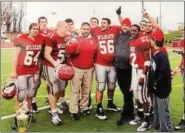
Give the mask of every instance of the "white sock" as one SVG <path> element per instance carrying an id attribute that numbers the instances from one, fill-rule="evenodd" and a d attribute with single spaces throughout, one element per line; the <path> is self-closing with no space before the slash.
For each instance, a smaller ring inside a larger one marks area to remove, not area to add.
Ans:
<path id="1" fill-rule="evenodd" d="M 56 107 L 55 109 L 51 110 L 51 114 L 52 113 L 58 112 L 57 111 Z"/>
<path id="2" fill-rule="evenodd" d="M 32 100 L 32 103 L 36 103 L 36 98 L 35 96 Z"/>
<path id="3" fill-rule="evenodd" d="M 138 111 L 143 112 L 143 108 L 138 108 Z"/>

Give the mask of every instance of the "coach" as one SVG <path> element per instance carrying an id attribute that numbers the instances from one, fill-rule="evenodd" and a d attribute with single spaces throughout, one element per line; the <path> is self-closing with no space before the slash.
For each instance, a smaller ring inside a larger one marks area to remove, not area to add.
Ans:
<path id="1" fill-rule="evenodd" d="M 74 120 L 78 120 L 79 118 L 78 112 L 80 111 L 83 115 L 89 115 L 90 113 L 88 109 L 88 99 L 92 83 L 95 58 L 96 50 L 98 45 L 95 39 L 91 36 L 90 31 L 90 24 L 86 22 L 83 22 L 81 26 L 81 36 L 80 34 L 77 38 L 77 42 L 70 44 L 66 47 L 66 51 L 69 55 L 73 55 L 69 58 L 71 59 L 71 64 L 72 64 L 75 71 L 75 75 L 73 79 L 71 80 L 70 97 L 70 101 L 69 110 L 71 114 L 71 119 Z M 76 44 L 78 48 L 79 46 L 79 50 L 76 51 L 76 54 L 71 52 L 74 50 L 75 46 Z M 81 95 L 80 105 L 80 109 L 79 111 L 78 105 L 79 95 Z M 81 94 L 78 93 L 80 92 Z"/>
<path id="2" fill-rule="evenodd" d="M 126 18 L 121 21 L 122 29 L 116 41 L 115 54 L 115 63 L 117 75 L 118 84 L 122 93 L 124 96 L 124 103 L 123 108 L 120 119 L 117 120 L 117 125 L 119 125 L 119 126 L 123 124 L 123 122 L 128 120 L 133 119 L 134 113 L 133 97 L 133 93 L 134 92 L 130 91 L 131 79 L 131 74 L 130 55 L 130 47 L 129 43 L 131 35 L 130 32 L 131 22 L 129 18 Z M 119 8 L 116 12 L 118 16 L 119 17 L 121 13 L 121 8 Z"/>

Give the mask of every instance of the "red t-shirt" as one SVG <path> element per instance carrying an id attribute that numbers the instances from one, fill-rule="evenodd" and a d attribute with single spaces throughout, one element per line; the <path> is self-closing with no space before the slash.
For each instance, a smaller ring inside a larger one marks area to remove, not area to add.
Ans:
<path id="1" fill-rule="evenodd" d="M 97 52 L 97 56 L 96 63 L 102 65 L 109 66 L 113 66 L 114 56 L 115 43 L 115 39 L 116 39 L 118 34 L 120 33 L 121 29 L 121 27 L 119 26 L 110 26 L 106 31 L 102 31 L 100 27 L 95 28 L 91 29 L 92 34 L 95 36 L 98 41 L 99 44 Z"/>
<path id="2" fill-rule="evenodd" d="M 68 53 L 67 49 L 71 49 L 68 47 L 73 47 L 73 45 L 78 45 L 79 49 L 79 52 L 75 55 L 71 57 L 70 58 L 72 63 L 75 67 L 83 69 L 87 69 L 93 67 L 95 62 L 95 56 L 97 51 L 98 43 L 95 39 L 95 38 L 90 36 L 90 37 L 87 38 L 80 36 L 76 38 L 77 40 L 78 41 L 74 44 L 73 44 L 66 46 L 67 50 L 66 48 L 66 53 Z"/>
<path id="3" fill-rule="evenodd" d="M 136 39 L 134 39 L 130 41 L 130 62 L 133 68 L 134 67 L 139 69 L 143 69 L 144 68 L 144 64 L 146 60 L 144 53 L 145 52 L 149 50 L 150 46 L 150 41 L 144 36 L 140 36 Z M 138 49 L 141 48 L 140 50 Z"/>
<path id="4" fill-rule="evenodd" d="M 22 34 L 14 40 L 14 46 L 16 47 L 20 47 L 21 49 L 21 51 L 19 55 L 18 56 L 18 62 L 16 70 L 17 71 L 17 75 L 24 75 L 38 73 L 40 70 L 39 64 L 40 58 L 40 54 L 42 47 L 42 46 L 44 43 L 44 38 L 42 36 L 38 35 L 36 36 L 35 40 L 30 39 L 28 36 L 28 34 Z"/>
<path id="5" fill-rule="evenodd" d="M 49 39 L 46 40 L 45 45 L 46 46 L 52 47 L 53 49 L 51 53 L 51 55 L 55 61 L 58 61 L 62 64 L 66 63 L 65 62 L 65 51 L 66 41 L 65 43 L 64 38 L 63 38 L 58 35 L 59 34 L 55 32 L 53 36 Z M 44 62 L 45 65 L 49 66 L 54 67 L 53 64 L 52 64 L 48 61 L 45 59 Z"/>

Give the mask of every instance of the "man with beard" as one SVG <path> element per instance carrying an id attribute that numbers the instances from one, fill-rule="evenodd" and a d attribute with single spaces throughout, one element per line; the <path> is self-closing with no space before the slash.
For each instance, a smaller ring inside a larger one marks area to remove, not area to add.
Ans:
<path id="1" fill-rule="evenodd" d="M 131 67 L 129 59 L 130 59 L 130 47 L 129 43 L 131 35 L 130 32 L 131 22 L 129 18 L 124 18 L 121 23 L 122 27 L 122 30 L 118 36 L 118 37 L 115 43 L 116 44 L 115 49 L 115 63 L 117 76 L 118 84 L 123 95 L 124 99 L 123 98 L 124 103 L 122 112 L 120 117 L 121 118 L 117 120 L 117 125 L 119 126 L 123 124 L 125 122 L 123 121 L 132 120 L 134 117 L 134 110 L 133 97 L 133 93 L 134 92 L 130 91 L 131 77 Z M 122 7 L 118 8 L 116 12 L 119 19 L 119 17 L 121 13 L 121 8 Z"/>
<path id="2" fill-rule="evenodd" d="M 71 63 L 75 71 L 75 75 L 71 81 L 70 94 L 70 103 L 69 110 L 71 114 L 71 116 L 70 114 L 72 120 L 78 120 L 79 118 L 78 112 L 80 111 L 82 115 L 86 116 L 90 114 L 90 112 L 88 108 L 88 99 L 92 84 L 93 75 L 95 59 L 96 52 L 98 44 L 95 38 L 91 36 L 90 31 L 90 24 L 86 22 L 83 22 L 81 26 L 81 35 L 76 38 L 77 39 L 75 43 L 69 43 L 66 47 L 66 53 L 70 55 Z M 73 52 L 69 52 L 75 47 L 78 48 Z M 78 102 L 80 96 L 81 94 L 81 98 L 79 103 Z M 78 106 L 78 104 L 80 108 L 79 110 Z"/>

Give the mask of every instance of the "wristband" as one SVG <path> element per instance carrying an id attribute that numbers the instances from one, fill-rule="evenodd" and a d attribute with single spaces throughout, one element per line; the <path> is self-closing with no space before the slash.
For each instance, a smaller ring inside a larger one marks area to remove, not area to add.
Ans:
<path id="1" fill-rule="evenodd" d="M 144 66 L 150 66 L 150 61 L 145 61 L 144 64 Z"/>

